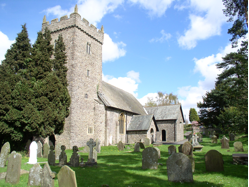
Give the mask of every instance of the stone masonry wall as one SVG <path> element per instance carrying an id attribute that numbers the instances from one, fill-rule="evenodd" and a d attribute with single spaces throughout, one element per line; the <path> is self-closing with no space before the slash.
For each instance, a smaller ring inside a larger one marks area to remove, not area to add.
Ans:
<path id="1" fill-rule="evenodd" d="M 157 134 L 157 142 L 163 141 L 162 140 L 162 130 L 166 130 L 166 142 L 174 142 L 174 127 L 175 121 L 157 121 L 158 129 L 159 127 L 159 132 Z"/>
<path id="2" fill-rule="evenodd" d="M 153 138 L 153 142 L 156 142 L 156 134 L 157 136 L 156 132 L 156 128 L 153 120 L 152 120 L 148 131 L 147 132 L 147 138 L 151 139 L 152 138 L 152 134 L 153 134 Z M 151 134 L 151 129 L 153 129 L 153 133 L 152 133 Z"/>
<path id="3" fill-rule="evenodd" d="M 142 139 L 147 138 L 149 138 L 147 134 L 147 131 L 128 131 L 127 133 L 128 139 L 128 143 L 130 144 L 134 144 L 132 143 L 138 142 Z"/>
<path id="4" fill-rule="evenodd" d="M 177 132 L 176 133 L 177 137 L 176 141 L 180 141 L 184 139 L 184 130 L 183 119 L 180 111 L 179 113 L 176 126 L 177 126 L 176 130 Z"/>

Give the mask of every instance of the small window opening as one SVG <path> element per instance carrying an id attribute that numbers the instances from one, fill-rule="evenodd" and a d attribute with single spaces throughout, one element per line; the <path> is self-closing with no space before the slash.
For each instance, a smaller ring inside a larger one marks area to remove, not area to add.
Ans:
<path id="1" fill-rule="evenodd" d="M 88 127 L 88 134 L 93 134 L 93 127 Z"/>
<path id="2" fill-rule="evenodd" d="M 88 78 L 90 74 L 90 70 L 87 70 L 87 76 Z"/>
<path id="3" fill-rule="evenodd" d="M 85 98 L 88 98 L 88 94 L 85 94 Z"/>
<path id="4" fill-rule="evenodd" d="M 119 118 L 119 132 L 120 134 L 124 134 L 124 114 L 121 114 Z"/>
<path id="5" fill-rule="evenodd" d="M 89 43 L 87 43 L 87 53 L 90 54 L 91 52 L 91 44 Z"/>
<path id="6" fill-rule="evenodd" d="M 56 39 L 54 42 L 54 51 L 56 47 Z"/>

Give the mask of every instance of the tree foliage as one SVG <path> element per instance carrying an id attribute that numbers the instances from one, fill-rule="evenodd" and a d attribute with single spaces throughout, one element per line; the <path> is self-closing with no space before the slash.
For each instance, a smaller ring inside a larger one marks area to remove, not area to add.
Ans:
<path id="1" fill-rule="evenodd" d="M 157 96 L 155 101 L 152 97 L 148 97 L 147 100 L 147 102 L 145 104 L 146 107 L 148 107 L 163 106 L 175 104 L 179 104 L 178 97 L 172 93 L 169 94 L 161 92 L 159 92 L 158 91 Z"/>
<path id="2" fill-rule="evenodd" d="M 199 117 L 195 108 L 190 108 L 189 113 L 189 119 L 191 122 L 194 121 L 199 121 Z"/>

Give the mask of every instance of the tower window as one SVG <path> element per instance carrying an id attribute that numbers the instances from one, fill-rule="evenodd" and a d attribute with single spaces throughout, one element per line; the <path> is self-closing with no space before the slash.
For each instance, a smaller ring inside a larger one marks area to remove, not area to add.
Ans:
<path id="1" fill-rule="evenodd" d="M 88 94 L 85 94 L 85 98 L 88 98 Z"/>
<path id="2" fill-rule="evenodd" d="M 93 134 L 93 127 L 88 127 L 88 134 Z"/>
<path id="3" fill-rule="evenodd" d="M 91 52 L 91 44 L 89 43 L 87 43 L 87 53 L 90 54 Z"/>
<path id="4" fill-rule="evenodd" d="M 121 114 L 119 118 L 119 132 L 120 134 L 124 134 L 124 125 L 125 120 L 124 116 L 125 118 L 124 114 Z"/>
<path id="5" fill-rule="evenodd" d="M 87 76 L 88 78 L 90 74 L 90 70 L 87 70 Z"/>
<path id="6" fill-rule="evenodd" d="M 54 42 L 54 50 L 56 47 L 56 39 Z"/>

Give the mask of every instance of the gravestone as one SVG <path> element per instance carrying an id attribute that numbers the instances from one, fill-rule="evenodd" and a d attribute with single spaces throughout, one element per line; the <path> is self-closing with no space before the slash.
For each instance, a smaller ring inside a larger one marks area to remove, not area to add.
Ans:
<path id="1" fill-rule="evenodd" d="M 101 143 L 99 139 L 96 139 L 96 150 L 99 154 L 101 151 Z"/>
<path id="2" fill-rule="evenodd" d="M 124 145 L 120 140 L 119 143 L 117 145 L 119 151 L 125 150 L 124 149 Z"/>
<path id="3" fill-rule="evenodd" d="M 36 163 L 29 171 L 28 187 L 29 186 L 40 186 L 41 184 L 41 175 L 42 167 L 38 164 L 40 163 Z"/>
<path id="4" fill-rule="evenodd" d="M 141 149 L 145 149 L 144 143 L 140 142 L 139 143 Z"/>
<path id="5" fill-rule="evenodd" d="M 190 142 L 185 142 L 182 147 L 182 153 L 188 156 L 189 155 L 191 155 L 192 157 L 193 153 L 193 147 Z"/>
<path id="6" fill-rule="evenodd" d="M 195 134 L 194 134 L 191 139 L 192 139 L 192 146 L 196 146 L 200 144 L 199 143 L 197 140 L 199 137 Z"/>
<path id="7" fill-rule="evenodd" d="M 168 154 L 171 155 L 174 153 L 176 153 L 176 147 L 173 145 L 172 145 L 168 147 Z"/>
<path id="8" fill-rule="evenodd" d="M 61 144 L 57 143 L 55 146 L 55 159 L 58 160 L 59 160 L 59 156 L 61 152 Z"/>
<path id="9" fill-rule="evenodd" d="M 89 155 L 88 160 L 85 164 L 87 166 L 92 166 L 97 165 L 97 163 L 94 159 L 93 154 L 93 149 L 96 145 L 96 142 L 93 141 L 93 139 L 90 139 L 87 143 L 88 148 L 89 146 L 90 151 Z"/>
<path id="10" fill-rule="evenodd" d="M 36 142 L 34 141 L 30 144 L 29 153 L 30 151 L 29 162 L 27 163 L 32 164 L 36 164 L 37 162 L 37 151 L 38 147 Z"/>
<path id="11" fill-rule="evenodd" d="M 142 153 L 142 169 L 157 169 L 158 167 L 158 153 L 156 149 L 152 147 L 147 147 L 149 148 L 145 148 Z"/>
<path id="12" fill-rule="evenodd" d="M 70 159 L 70 165 L 73 167 L 79 167 L 79 158 L 80 158 L 77 152 L 78 151 L 78 147 L 77 146 L 73 146 L 73 153 Z"/>
<path id="13" fill-rule="evenodd" d="M 59 166 L 62 166 L 67 164 L 67 156 L 65 152 L 66 147 L 67 146 L 63 145 L 61 147 L 61 153 L 59 157 Z"/>
<path id="14" fill-rule="evenodd" d="M 207 152 L 205 156 L 205 159 L 206 171 L 211 172 L 217 172 L 224 171 L 223 163 L 222 154 L 215 150 L 211 150 Z"/>
<path id="15" fill-rule="evenodd" d="M 50 166 L 49 167 L 48 163 L 46 163 L 43 168 L 41 174 L 41 187 L 54 187 L 54 181 L 53 179 L 55 178 L 55 174 L 51 171 Z"/>
<path id="16" fill-rule="evenodd" d="M 178 152 L 181 153 L 182 153 L 182 145 L 184 144 L 181 144 L 178 148 Z"/>
<path id="17" fill-rule="evenodd" d="M 39 140 L 37 143 L 37 156 L 38 158 L 43 157 L 42 154 L 42 144 Z"/>
<path id="18" fill-rule="evenodd" d="M 193 134 L 189 134 L 187 138 L 188 138 L 188 141 L 191 141 L 192 135 Z"/>
<path id="19" fill-rule="evenodd" d="M 135 145 L 134 150 L 134 152 L 140 152 L 140 143 L 138 141 Z"/>
<path id="20" fill-rule="evenodd" d="M 221 140 L 220 140 L 222 144 L 221 147 L 223 149 L 229 149 L 229 141 L 225 136 L 225 134 Z"/>
<path id="21" fill-rule="evenodd" d="M 234 133 L 230 133 L 229 137 L 230 141 L 235 141 L 235 134 Z"/>
<path id="22" fill-rule="evenodd" d="M 0 166 L 1 168 L 5 167 L 7 159 L 8 159 L 8 156 L 10 152 L 10 146 L 9 142 L 7 142 L 2 146 L 0 156 Z"/>
<path id="23" fill-rule="evenodd" d="M 202 142 L 203 141 L 202 138 L 203 137 L 201 133 L 200 132 L 199 137 L 197 140 L 198 142 Z"/>
<path id="24" fill-rule="evenodd" d="M 212 138 L 212 143 L 217 143 L 217 136 L 213 135 Z"/>
<path id="25" fill-rule="evenodd" d="M 21 154 L 14 152 L 16 151 L 11 151 L 13 152 L 9 155 L 8 160 L 7 171 L 5 179 L 6 182 L 11 184 L 15 184 L 19 183 L 20 178 L 21 164 L 22 158 Z"/>
<path id="26" fill-rule="evenodd" d="M 43 158 L 48 158 L 49 150 L 50 147 L 49 147 L 48 143 L 45 143 L 43 147 Z"/>
<path id="27" fill-rule="evenodd" d="M 152 141 L 148 138 L 144 138 L 144 146 L 149 146 L 151 142 Z"/>
<path id="28" fill-rule="evenodd" d="M 26 144 L 25 147 L 25 149 L 28 153 L 30 145 L 31 144 L 31 140 L 29 139 Z"/>
<path id="29" fill-rule="evenodd" d="M 161 153 L 160 154 L 160 149 L 156 147 L 153 147 L 157 150 L 158 154 L 158 159 L 160 159 Z"/>
<path id="30" fill-rule="evenodd" d="M 168 180 L 174 182 L 193 182 L 193 177 L 191 161 L 185 154 L 181 153 L 173 153 L 172 156 L 168 157 L 168 159 L 166 163 L 167 167 L 167 170 Z"/>
<path id="31" fill-rule="evenodd" d="M 194 173 L 195 169 L 195 158 L 194 160 L 193 156 L 188 156 L 189 160 L 190 158 L 192 169 L 192 173 Z"/>
<path id="32" fill-rule="evenodd" d="M 55 156 L 54 147 L 52 144 L 50 147 L 50 151 L 48 157 L 48 164 L 54 166 L 55 164 Z"/>
<path id="33" fill-rule="evenodd" d="M 237 152 L 244 152 L 243 146 L 242 142 L 241 142 L 237 141 L 239 142 L 234 142 L 233 146 L 234 144 L 234 151 Z"/>
<path id="34" fill-rule="evenodd" d="M 95 161 L 96 163 L 97 161 L 97 152 L 95 148 L 93 150 L 93 158 Z M 90 159 L 90 153 L 88 156 L 88 159 Z"/>
<path id="35" fill-rule="evenodd" d="M 59 187 L 77 187 L 77 183 L 76 178 L 75 171 L 74 171 L 69 167 L 65 165 L 65 166 L 62 167 L 59 172 L 57 176 L 58 177 L 58 181 Z"/>

